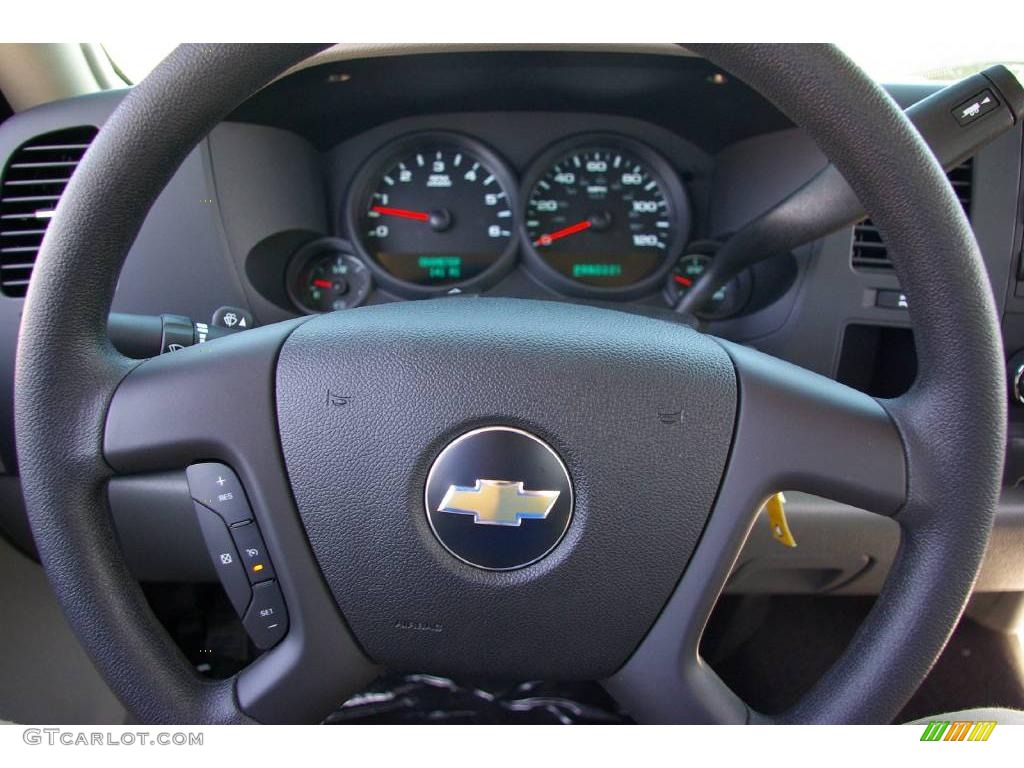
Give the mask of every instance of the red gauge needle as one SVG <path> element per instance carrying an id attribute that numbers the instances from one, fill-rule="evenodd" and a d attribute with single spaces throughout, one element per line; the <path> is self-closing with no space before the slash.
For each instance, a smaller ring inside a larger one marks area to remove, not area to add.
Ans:
<path id="1" fill-rule="evenodd" d="M 692 287 L 693 283 L 692 279 L 679 275 L 673 275 L 674 281 L 681 285 L 685 287 Z"/>
<path id="2" fill-rule="evenodd" d="M 331 281 L 324 279 L 315 279 L 312 284 L 316 287 L 324 289 L 330 289 L 333 285 Z"/>
<path id="3" fill-rule="evenodd" d="M 554 241 L 565 237 L 588 229 L 592 226 L 590 220 L 585 220 L 572 225 L 552 233 L 543 235 L 534 241 L 534 245 L 546 246 L 551 244 Z"/>
<path id="4" fill-rule="evenodd" d="M 403 218 L 426 222 L 430 220 L 430 213 L 415 211 L 404 209 L 380 206 L 373 206 L 371 210 L 381 215 L 398 217 Z"/>

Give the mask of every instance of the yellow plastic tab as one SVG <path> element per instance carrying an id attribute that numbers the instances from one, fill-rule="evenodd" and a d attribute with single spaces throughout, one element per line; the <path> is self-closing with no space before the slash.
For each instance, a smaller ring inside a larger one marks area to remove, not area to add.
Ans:
<path id="1" fill-rule="evenodd" d="M 784 510 L 785 498 L 783 493 L 779 492 L 770 497 L 766 502 L 764 508 L 768 516 L 773 538 L 780 543 L 788 547 L 796 547 L 797 544 L 789 528 Z"/>

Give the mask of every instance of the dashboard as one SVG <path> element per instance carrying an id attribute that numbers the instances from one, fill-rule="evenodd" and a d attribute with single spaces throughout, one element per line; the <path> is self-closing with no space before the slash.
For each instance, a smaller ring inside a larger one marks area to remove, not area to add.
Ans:
<path id="1" fill-rule="evenodd" d="M 445 295 L 491 295 L 601 304 L 692 323 L 673 310 L 731 234 L 809 180 L 828 162 L 806 135 L 752 90 L 699 58 L 650 50 L 434 51 L 403 55 L 361 54 L 321 59 L 270 84 L 235 111 L 188 156 L 150 213 L 122 271 L 113 310 L 122 314 L 183 316 L 204 325 L 223 324 L 226 314 L 260 325 L 308 314 Z M 916 368 L 907 304 L 885 252 L 884 236 L 867 221 L 757 264 L 720 289 L 697 319 L 709 332 L 749 345 L 879 396 L 897 395 L 912 383 Z M 18 507 L 12 411 L 14 354 L 25 289 L 41 227 L 35 214 L 53 209 L 61 190 L 47 189 L 22 210 L 9 182 L 44 183 L 42 176 L 15 177 L 27 152 L 57 151 L 56 161 L 72 166 L 88 140 L 125 95 L 115 91 L 58 102 L 17 114 L 0 125 L 0 164 L 5 172 L 0 214 L 28 216 L 24 229 L 0 228 L 0 507 Z M 982 248 L 1003 327 L 1009 366 L 1024 343 L 1022 133 L 1019 125 L 950 173 Z M 859 549 L 827 588 L 873 591 L 885 570 L 863 565 L 890 560 L 899 536 L 879 518 L 850 527 Z M 1024 406 L 1013 406 L 1000 548 L 1024 548 L 1024 504 L 1014 487 L 1024 476 Z M 183 576 L 151 542 L 174 537 L 167 520 L 136 518 L 126 527 L 131 559 L 141 575 L 160 580 Z M 1024 588 L 1017 559 L 997 556 L 979 584 L 990 589 Z M 938 89 L 933 85 L 886 85 L 893 98 L 905 108 Z M 846 562 L 834 539 L 824 533 L 815 544 L 820 561 Z M 11 537 L 25 542 L 24 522 L 7 512 L 0 523 Z M 804 499 L 807 516 L 823 520 L 834 508 Z M 766 587 L 765 575 L 739 568 L 753 589 Z"/>

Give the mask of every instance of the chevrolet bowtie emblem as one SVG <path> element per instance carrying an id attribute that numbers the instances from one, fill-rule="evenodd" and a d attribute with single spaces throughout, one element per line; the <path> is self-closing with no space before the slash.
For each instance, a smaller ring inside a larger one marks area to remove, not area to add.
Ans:
<path id="1" fill-rule="evenodd" d="M 524 489 L 524 483 L 499 480 L 478 479 L 473 487 L 450 485 L 437 510 L 441 512 L 474 516 L 474 524 L 510 526 L 519 527 L 523 519 L 546 519 L 560 495 L 560 491 L 528 491 Z"/>

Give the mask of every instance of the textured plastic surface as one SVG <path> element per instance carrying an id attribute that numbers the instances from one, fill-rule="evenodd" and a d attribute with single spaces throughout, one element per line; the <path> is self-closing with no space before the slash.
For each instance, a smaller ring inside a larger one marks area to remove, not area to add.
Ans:
<path id="1" fill-rule="evenodd" d="M 732 693 L 698 655 L 701 634 L 760 507 L 769 495 L 781 488 L 811 492 L 889 515 L 899 510 L 906 486 L 905 460 L 900 436 L 883 407 L 875 400 L 835 382 L 747 348 L 722 342 L 735 363 L 740 399 L 734 445 L 715 507 L 691 563 L 661 615 L 631 659 L 605 685 L 630 714 L 643 722 L 743 723 L 752 718 L 745 704 Z"/>
<path id="2" fill-rule="evenodd" d="M 107 490 L 108 501 L 120 544 L 132 573 L 141 580 L 158 581 L 207 582 L 217 580 L 207 555 L 184 474 L 181 470 L 111 478 Z"/>
<path id="3" fill-rule="evenodd" d="M 238 703 L 246 713 L 264 722 L 318 721 L 337 704 L 337 698 L 361 687 L 375 672 L 351 639 L 316 566 L 292 500 L 280 452 L 272 387 L 278 350 L 285 337 L 301 320 L 251 330 L 147 361 L 125 378 L 112 399 L 106 425 L 105 454 L 109 463 L 120 473 L 144 473 L 194 464 L 203 458 L 230 466 L 243 485 L 281 583 L 291 622 L 287 638 L 240 675 L 237 681 Z M 216 488 L 216 473 L 209 478 Z"/>
<path id="4" fill-rule="evenodd" d="M 687 328 L 626 314 L 573 305 L 502 299 L 466 298 L 387 305 L 316 317 L 295 330 L 280 353 L 276 390 L 283 448 L 296 501 L 323 572 L 356 637 L 373 660 L 397 668 L 468 677 L 582 679 L 606 676 L 622 664 L 658 613 L 686 565 L 715 496 L 731 438 L 736 392 L 731 362 L 714 341 Z M 491 425 L 520 427 L 547 441 L 564 459 L 575 486 L 576 510 L 564 540 L 544 560 L 517 571 L 488 573 L 462 563 L 442 548 L 428 528 L 423 507 L 423 488 L 432 460 L 451 439 L 473 428 Z"/>
<path id="5" fill-rule="evenodd" d="M 274 289 L 284 291 L 285 262 L 298 246 L 276 255 L 272 279 L 258 285 L 249 262 L 257 245 L 266 239 L 289 231 L 312 233 L 304 239 L 308 240 L 334 231 L 327 218 L 325 197 L 322 191 L 325 182 L 322 158 L 299 136 L 291 132 L 260 126 L 224 122 L 217 126 L 209 135 L 209 160 L 223 228 L 224 248 L 229 254 L 257 322 L 266 325 L 295 315 L 290 301 L 275 301 Z"/>

